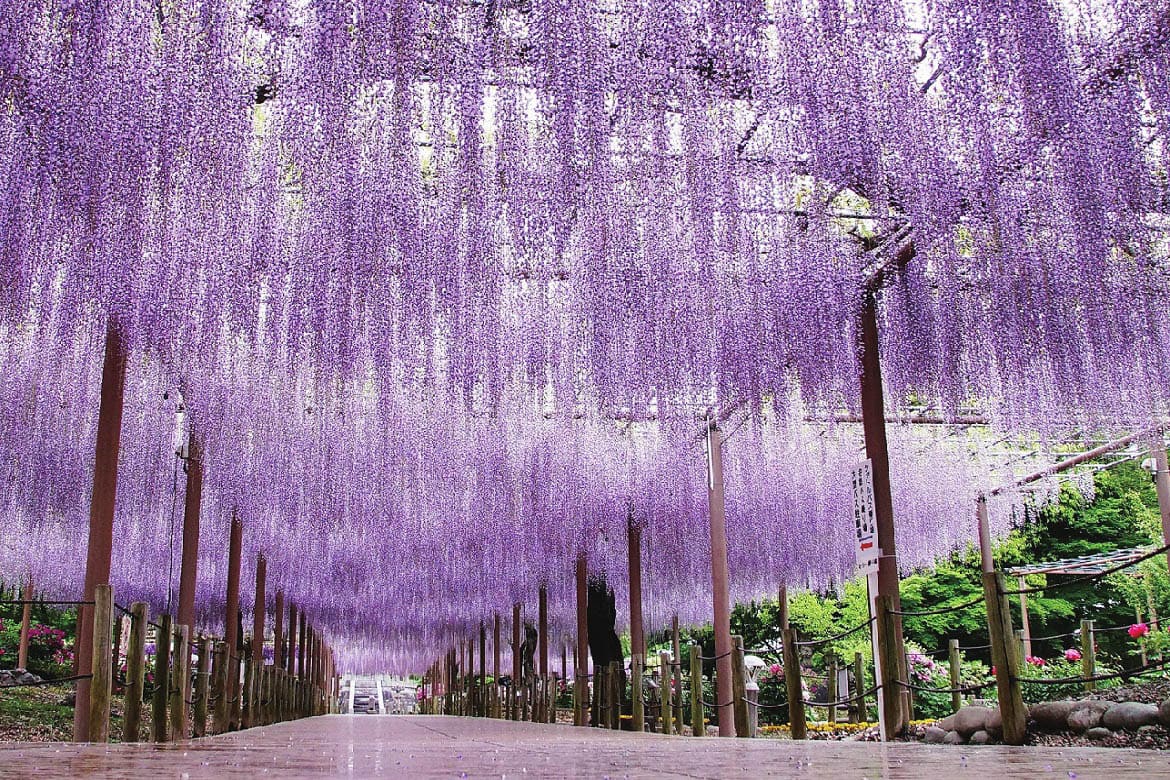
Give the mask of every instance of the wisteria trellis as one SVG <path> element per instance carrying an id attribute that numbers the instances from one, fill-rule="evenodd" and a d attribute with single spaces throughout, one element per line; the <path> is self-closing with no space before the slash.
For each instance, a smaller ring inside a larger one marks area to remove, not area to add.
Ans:
<path id="1" fill-rule="evenodd" d="M 879 301 L 888 398 L 930 400 L 947 414 L 974 403 L 991 409 L 1001 429 L 1040 429 L 1073 415 L 1121 426 L 1165 413 L 1170 364 L 1166 252 L 1170 13 L 1155 0 L 654 0 L 0 0 L 0 559 L 0 576 L 27 571 L 66 594 L 79 588 L 104 326 L 114 316 L 131 344 L 114 569 L 116 593 L 165 603 L 182 482 L 173 451 L 193 428 L 207 452 L 199 603 L 210 621 L 220 609 L 228 513 L 241 512 L 248 549 L 269 555 L 269 573 L 325 627 L 350 666 L 418 667 L 438 645 L 548 582 L 555 613 L 569 626 L 572 560 L 583 550 L 620 585 L 627 514 L 646 526 L 650 621 L 708 614 L 703 463 L 695 422 L 702 409 L 745 409 L 749 421 L 727 446 L 733 584 L 739 596 L 770 590 L 781 580 L 822 586 L 849 573 L 847 469 L 860 457 L 855 434 L 809 426 L 805 419 L 857 407 L 856 319 L 868 267 L 912 241 L 915 258 L 888 278 Z M 892 442 L 902 564 L 916 566 L 970 537 L 970 498 L 998 478 L 964 451 L 922 459 L 908 435 Z"/>

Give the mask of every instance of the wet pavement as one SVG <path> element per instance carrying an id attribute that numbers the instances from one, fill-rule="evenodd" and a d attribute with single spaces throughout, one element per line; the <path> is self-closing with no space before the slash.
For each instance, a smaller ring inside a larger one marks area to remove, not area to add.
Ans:
<path id="1" fill-rule="evenodd" d="M 986 780 L 1002 777 L 1056 778 L 1068 780 L 1170 777 L 1170 753 L 1105 748 L 967 747 L 818 741 L 799 743 L 781 740 L 745 740 L 664 736 L 480 719 L 433 716 L 328 715 L 183 743 L 159 745 L 0 744 L 0 778 L 225 778 L 350 776 L 355 777 L 517 778 L 570 777 L 607 778 L 928 778 Z"/>

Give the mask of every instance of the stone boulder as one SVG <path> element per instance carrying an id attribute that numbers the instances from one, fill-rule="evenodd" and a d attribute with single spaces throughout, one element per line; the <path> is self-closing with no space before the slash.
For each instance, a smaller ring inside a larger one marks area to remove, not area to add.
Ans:
<path id="1" fill-rule="evenodd" d="M 991 709 L 985 720 L 984 727 L 992 739 L 997 740 L 1002 739 L 1003 729 L 1002 714 L 998 707 Z"/>
<path id="2" fill-rule="evenodd" d="M 941 728 L 934 726 L 928 726 L 925 730 L 923 737 L 924 742 L 928 744 L 942 744 L 948 732 Z"/>
<path id="3" fill-rule="evenodd" d="M 1084 708 L 1072 711 L 1069 715 L 1067 721 L 1068 729 L 1075 733 L 1080 734 L 1097 727 L 1101 724 L 1103 713 L 1101 710 L 1092 708 Z"/>
<path id="4" fill-rule="evenodd" d="M 982 730 L 987 730 L 987 725 L 990 714 L 998 711 L 989 707 L 966 706 L 959 709 L 953 716 L 952 728 L 960 734 L 965 740 L 976 732 Z M 940 722 L 940 728 L 947 728 Z"/>
<path id="5" fill-rule="evenodd" d="M 978 730 L 969 738 L 969 744 L 974 745 L 988 745 L 992 740 L 990 734 L 985 730 Z"/>
<path id="6" fill-rule="evenodd" d="M 952 730 L 947 732 L 943 740 L 943 744 L 954 745 L 960 745 L 964 743 L 964 737 L 957 731 Z"/>
<path id="7" fill-rule="evenodd" d="M 1109 738 L 1112 736 L 1112 732 L 1108 729 L 1103 727 L 1096 727 L 1086 731 L 1084 735 L 1087 738 L 1093 741 L 1101 741 Z"/>
<path id="8" fill-rule="evenodd" d="M 1170 728 L 1170 699 L 1168 699 L 1162 703 L 1159 708 L 1159 719 L 1163 726 Z"/>
<path id="9" fill-rule="evenodd" d="M 1048 732 L 1059 732 L 1067 730 L 1067 718 L 1079 702 L 1069 700 L 1063 701 L 1043 702 L 1032 706 L 1029 711 L 1028 718 L 1037 730 Z"/>
<path id="10" fill-rule="evenodd" d="M 1102 718 L 1102 725 L 1112 730 L 1136 731 L 1140 727 L 1159 723 L 1159 709 L 1158 705 L 1135 702 L 1123 702 L 1110 707 L 1104 714 Z"/>

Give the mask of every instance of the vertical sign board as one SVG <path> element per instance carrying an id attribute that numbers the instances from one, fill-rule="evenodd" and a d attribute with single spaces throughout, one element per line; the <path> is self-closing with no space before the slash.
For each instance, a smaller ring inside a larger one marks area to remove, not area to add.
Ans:
<path id="1" fill-rule="evenodd" d="M 854 504 L 855 550 L 858 573 L 867 575 L 870 621 L 876 615 L 875 600 L 877 593 L 878 562 L 882 552 L 878 545 L 871 460 L 867 459 L 851 473 Z M 875 675 L 875 682 L 879 687 L 882 678 L 881 661 L 878 649 L 878 630 L 875 624 L 871 629 L 871 637 Z M 885 742 L 885 720 L 884 709 L 879 695 L 877 707 L 882 738 Z M 864 689 L 863 680 L 857 682 L 859 692 Z"/>

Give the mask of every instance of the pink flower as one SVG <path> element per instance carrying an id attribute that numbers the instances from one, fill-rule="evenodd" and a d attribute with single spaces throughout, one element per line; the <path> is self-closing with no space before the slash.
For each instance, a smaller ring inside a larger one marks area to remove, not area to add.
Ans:
<path id="1" fill-rule="evenodd" d="M 1034 656 L 1026 656 L 1025 661 L 1033 666 L 1040 667 L 1044 667 L 1046 664 L 1045 660 L 1042 658 Z"/>
<path id="2" fill-rule="evenodd" d="M 1145 636 L 1149 634 L 1149 627 L 1146 623 L 1142 622 L 1131 625 L 1127 632 L 1131 638 L 1137 639 Z"/>
<path id="3" fill-rule="evenodd" d="M 782 675 L 782 668 L 780 664 L 774 663 L 769 667 L 769 671 L 772 675 L 777 676 Z"/>
<path id="4" fill-rule="evenodd" d="M 1066 660 L 1072 662 L 1079 661 L 1083 658 L 1081 652 L 1075 648 L 1070 648 L 1064 651 L 1064 656 Z"/>

